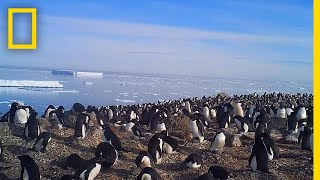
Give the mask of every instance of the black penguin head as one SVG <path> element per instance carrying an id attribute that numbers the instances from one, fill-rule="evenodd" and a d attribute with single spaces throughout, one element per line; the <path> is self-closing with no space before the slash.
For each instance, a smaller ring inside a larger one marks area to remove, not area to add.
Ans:
<path id="1" fill-rule="evenodd" d="M 16 110 L 18 108 L 19 104 L 18 102 L 13 102 L 11 105 L 11 109 L 14 110 Z"/>

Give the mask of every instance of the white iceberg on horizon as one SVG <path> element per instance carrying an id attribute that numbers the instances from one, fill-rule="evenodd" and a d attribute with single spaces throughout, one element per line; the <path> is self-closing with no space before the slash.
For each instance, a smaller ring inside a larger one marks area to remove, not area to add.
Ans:
<path id="1" fill-rule="evenodd" d="M 43 81 L 25 80 L 0 80 L 0 87 L 29 87 L 46 88 L 63 88 L 63 84 L 62 84 L 58 81 Z"/>

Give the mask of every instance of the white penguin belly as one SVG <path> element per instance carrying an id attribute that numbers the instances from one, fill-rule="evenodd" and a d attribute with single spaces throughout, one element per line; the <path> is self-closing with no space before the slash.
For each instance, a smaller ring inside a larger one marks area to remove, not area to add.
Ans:
<path id="1" fill-rule="evenodd" d="M 24 168 L 23 175 L 23 180 L 30 180 L 30 178 L 27 170 L 25 169 L 27 168 Z"/>
<path id="2" fill-rule="evenodd" d="M 252 171 L 256 172 L 257 170 L 257 162 L 255 154 L 250 163 L 250 164 Z"/>
<path id="3" fill-rule="evenodd" d="M 132 131 L 132 127 L 136 124 L 132 123 L 134 122 L 130 122 L 126 124 L 125 127 L 125 131 L 127 132 L 131 132 Z"/>
<path id="4" fill-rule="evenodd" d="M 152 180 L 152 178 L 150 174 L 146 174 L 146 173 L 142 175 L 141 180 Z"/>
<path id="5" fill-rule="evenodd" d="M 164 123 L 160 123 L 162 124 L 158 124 L 157 127 L 157 132 L 159 133 L 166 130 L 166 127 Z"/>
<path id="6" fill-rule="evenodd" d="M 22 109 L 18 109 L 15 114 L 14 119 L 14 123 L 17 124 L 26 124 L 28 119 L 28 116 L 26 111 Z"/>
<path id="7" fill-rule="evenodd" d="M 225 136 L 222 134 L 218 134 L 220 135 L 217 135 L 212 145 L 210 150 L 212 151 L 215 150 L 222 150 L 224 148 L 225 144 Z"/>
<path id="8" fill-rule="evenodd" d="M 99 174 L 101 167 L 101 165 L 97 163 L 96 164 L 96 165 L 91 171 L 89 174 L 88 180 L 94 180 L 95 177 Z"/>
<path id="9" fill-rule="evenodd" d="M 140 164 L 141 168 L 142 169 L 146 167 L 151 167 L 151 162 L 149 157 L 145 156 L 142 158 L 141 166 Z"/>
<path id="10" fill-rule="evenodd" d="M 164 152 L 168 154 L 172 154 L 173 153 L 173 149 L 170 145 L 165 142 L 164 143 L 163 148 Z"/>
<path id="11" fill-rule="evenodd" d="M 201 166 L 201 164 L 199 164 L 195 163 L 197 162 L 193 163 L 191 161 L 186 164 L 187 166 L 187 167 L 195 169 L 193 168 L 200 168 Z"/>

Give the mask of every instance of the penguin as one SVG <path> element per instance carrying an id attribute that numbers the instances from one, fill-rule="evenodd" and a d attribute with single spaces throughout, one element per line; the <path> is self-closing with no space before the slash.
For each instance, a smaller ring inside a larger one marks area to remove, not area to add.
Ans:
<path id="1" fill-rule="evenodd" d="M 0 141 L 0 162 L 4 162 L 3 153 L 3 144 L 1 140 Z"/>
<path id="2" fill-rule="evenodd" d="M 164 135 L 157 133 L 151 138 L 148 144 L 148 151 L 151 155 L 152 158 L 155 163 L 155 164 L 159 164 L 161 162 L 163 150 L 163 142 L 162 138 Z"/>
<path id="3" fill-rule="evenodd" d="M 56 110 L 56 109 L 53 105 L 49 105 L 42 116 L 40 117 L 47 119 L 49 119 L 49 116 L 50 112 Z"/>
<path id="4" fill-rule="evenodd" d="M 144 169 L 146 167 L 153 167 L 155 166 L 154 163 L 153 159 L 150 153 L 146 151 L 140 151 L 138 155 L 135 160 L 135 165 L 136 163 L 137 168 Z"/>
<path id="5" fill-rule="evenodd" d="M 137 180 L 161 180 L 161 177 L 156 170 L 150 167 L 145 167 L 140 173 L 137 178 Z"/>
<path id="6" fill-rule="evenodd" d="M 279 109 L 277 111 L 277 117 L 282 118 L 287 118 L 286 110 L 282 104 L 281 104 Z"/>
<path id="7" fill-rule="evenodd" d="M 16 110 L 14 115 L 13 122 L 16 124 L 26 124 L 30 115 L 30 111 L 31 107 L 25 106 L 18 106 Z"/>
<path id="8" fill-rule="evenodd" d="M 99 173 L 100 173 L 101 167 L 104 160 L 102 157 L 95 157 L 88 161 L 87 162 L 87 163 L 76 172 L 76 176 L 78 176 L 83 180 L 94 180 Z"/>
<path id="9" fill-rule="evenodd" d="M 213 121 L 216 121 L 217 112 L 215 108 L 212 108 L 210 111 L 211 116 Z"/>
<path id="10" fill-rule="evenodd" d="M 86 109 L 85 108 L 82 104 L 78 103 L 75 103 L 72 107 L 72 109 L 71 110 L 75 113 L 79 113 L 77 114 L 84 112 L 85 112 Z"/>
<path id="11" fill-rule="evenodd" d="M 104 160 L 102 164 L 102 167 L 107 168 L 107 169 L 111 167 L 117 162 L 119 153 L 118 152 L 109 142 L 101 142 L 97 147 L 95 151 L 95 156 L 98 157 L 102 157 Z"/>
<path id="12" fill-rule="evenodd" d="M 7 119 L 8 121 L 13 123 L 14 121 L 15 114 L 18 108 L 19 104 L 20 103 L 14 102 L 13 102 L 10 107 L 10 110 L 0 118 L 3 119 Z"/>
<path id="13" fill-rule="evenodd" d="M 138 123 L 136 124 L 132 127 L 132 134 L 135 140 L 139 140 L 140 138 L 145 137 L 145 135 L 140 124 Z"/>
<path id="14" fill-rule="evenodd" d="M 311 150 L 310 145 L 311 145 L 310 142 L 310 138 L 312 133 L 311 129 L 307 126 L 303 126 L 301 129 L 298 139 L 299 145 L 300 143 L 300 148 L 303 150 Z"/>
<path id="15" fill-rule="evenodd" d="M 80 180 L 82 179 L 78 176 L 72 175 L 64 175 L 59 179 L 62 180 Z"/>
<path id="16" fill-rule="evenodd" d="M 296 116 L 298 120 L 298 121 L 302 119 L 307 119 L 307 112 L 305 107 L 301 106 L 300 107 L 296 115 Z"/>
<path id="17" fill-rule="evenodd" d="M 236 122 L 238 129 L 244 132 L 245 133 L 247 133 L 249 130 L 249 121 L 247 120 L 243 117 L 237 115 L 235 116 L 234 117 L 234 121 Z"/>
<path id="18" fill-rule="evenodd" d="M 297 115 L 298 111 L 296 109 L 295 111 L 291 113 L 288 117 L 288 119 L 286 125 L 286 130 L 288 131 L 292 131 L 297 132 L 298 130 L 298 120 Z"/>
<path id="19" fill-rule="evenodd" d="M 18 156 L 18 158 L 20 162 L 21 168 L 21 172 L 20 179 L 23 180 L 40 180 L 40 173 L 39 168 L 35 161 L 28 155 L 20 155 L 22 156 Z"/>
<path id="20" fill-rule="evenodd" d="M 250 156 L 249 159 L 249 166 L 250 166 L 252 171 L 254 172 L 259 171 L 267 173 L 269 173 L 268 167 L 268 163 L 269 157 L 268 155 L 272 155 L 274 153 L 270 152 L 270 148 L 271 149 L 266 143 L 265 145 L 264 138 L 265 133 L 255 138 L 255 142 L 251 151 L 252 151 Z"/>
<path id="21" fill-rule="evenodd" d="M 210 119 L 210 113 L 208 105 L 205 105 L 203 108 L 203 113 L 206 119 Z"/>
<path id="22" fill-rule="evenodd" d="M 74 154 L 69 155 L 66 160 L 64 165 L 64 169 L 66 169 L 66 171 L 69 167 L 76 171 L 77 171 L 82 167 L 84 167 L 87 162 L 88 161 L 82 158 L 78 155 L 74 153 Z"/>
<path id="23" fill-rule="evenodd" d="M 286 108 L 286 113 L 287 117 L 290 116 L 293 111 L 294 110 L 289 107 Z"/>
<path id="24" fill-rule="evenodd" d="M 32 110 L 31 114 L 28 120 L 24 129 L 24 133 L 26 138 L 29 139 L 33 139 L 37 138 L 40 134 L 40 128 L 39 123 L 36 117 L 38 113 L 33 110 Z"/>
<path id="25" fill-rule="evenodd" d="M 53 110 L 49 112 L 49 120 L 54 127 L 58 127 L 58 129 L 61 129 L 64 123 L 63 120 L 64 108 L 63 106 L 59 106 L 56 110 Z"/>
<path id="26" fill-rule="evenodd" d="M 225 112 L 220 116 L 219 116 L 217 120 L 218 122 L 219 128 L 228 128 L 230 126 L 231 116 L 229 113 Z"/>
<path id="27" fill-rule="evenodd" d="M 259 123 L 255 131 L 255 137 L 259 136 L 264 133 L 267 133 L 268 131 L 267 127 L 267 123 Z"/>
<path id="28" fill-rule="evenodd" d="M 130 122 L 129 122 L 126 124 L 124 124 L 125 130 L 127 132 L 132 132 L 132 127 L 139 121 L 136 119 L 131 119 Z"/>
<path id="29" fill-rule="evenodd" d="M 51 134 L 48 132 L 42 132 L 37 138 L 33 146 L 33 149 L 31 150 L 34 150 L 38 152 L 42 152 L 42 153 L 46 152 L 47 146 L 48 144 L 51 140 Z"/>
<path id="30" fill-rule="evenodd" d="M 221 153 L 223 150 L 225 146 L 225 143 L 226 137 L 222 131 L 221 132 L 217 132 L 212 141 L 210 147 L 210 151 L 213 153 Z"/>
<path id="31" fill-rule="evenodd" d="M 176 139 L 170 136 L 166 135 L 163 138 L 162 136 L 163 144 L 163 152 L 167 154 L 171 154 L 177 151 L 178 151 L 178 143 Z M 162 132 L 166 133 L 165 131 Z"/>
<path id="32" fill-rule="evenodd" d="M 199 140 L 200 143 L 204 142 L 205 137 L 204 126 L 202 122 L 199 118 L 198 116 L 194 116 L 192 115 L 191 117 L 190 128 L 193 135 L 193 140 Z"/>
<path id="33" fill-rule="evenodd" d="M 77 139 L 84 139 L 86 136 L 86 132 L 89 121 L 90 118 L 88 114 L 82 113 L 80 113 L 77 118 L 74 130 L 75 130 L 74 138 L 75 137 Z"/>
<path id="34" fill-rule="evenodd" d="M 188 168 L 195 169 L 200 168 L 203 162 L 202 158 L 199 154 L 195 153 L 190 154 L 187 158 L 186 158 L 184 162 Z"/>
<path id="35" fill-rule="evenodd" d="M 218 166 L 211 166 L 208 171 L 208 173 L 212 175 L 214 178 L 224 180 L 229 179 L 230 174 L 225 168 Z"/>
<path id="36" fill-rule="evenodd" d="M 119 151 L 128 152 L 130 152 L 122 147 L 120 139 L 118 138 L 116 134 L 112 131 L 110 127 L 106 124 L 104 127 L 103 132 L 103 142 L 108 142 L 113 145 L 116 150 Z"/>
<path id="37" fill-rule="evenodd" d="M 231 104 L 234 110 L 234 115 L 237 115 L 241 117 L 244 117 L 244 113 L 242 107 L 241 108 L 241 103 L 237 102 L 236 103 L 233 99 L 231 102 Z"/>
<path id="38" fill-rule="evenodd" d="M 159 133 L 163 131 L 165 131 L 167 130 L 166 127 L 165 123 L 162 118 L 161 120 L 159 120 L 157 127 L 157 132 L 159 132 Z"/>
<path id="39" fill-rule="evenodd" d="M 140 125 L 143 126 L 149 126 L 150 122 L 150 120 L 148 116 L 149 116 L 149 110 L 148 109 L 144 109 L 141 115 L 141 120 L 139 122 Z"/>

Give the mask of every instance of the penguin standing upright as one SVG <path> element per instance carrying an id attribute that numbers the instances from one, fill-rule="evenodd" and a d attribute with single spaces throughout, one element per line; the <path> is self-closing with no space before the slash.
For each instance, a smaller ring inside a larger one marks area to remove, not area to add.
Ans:
<path id="1" fill-rule="evenodd" d="M 1 121 L 3 119 L 7 119 L 8 121 L 13 123 L 14 121 L 15 114 L 17 109 L 18 109 L 19 103 L 15 102 L 13 102 L 10 107 L 10 110 L 5 114 L 1 117 Z"/>
<path id="2" fill-rule="evenodd" d="M 18 156 L 18 158 L 20 161 L 21 168 L 21 172 L 20 179 L 23 180 L 40 180 L 40 173 L 38 165 L 35 162 L 29 155 L 20 155 L 22 156 Z"/>
<path id="3" fill-rule="evenodd" d="M 64 123 L 63 120 L 64 108 L 63 106 L 59 106 L 56 110 L 53 110 L 49 112 L 49 118 L 48 118 L 49 120 L 53 126 L 54 127 L 58 127 L 56 128 L 61 129 Z"/>
<path id="4" fill-rule="evenodd" d="M 33 149 L 34 150 L 38 152 L 40 151 L 40 152 L 44 153 L 46 151 L 48 143 L 50 142 L 51 138 L 51 134 L 48 132 L 42 132 L 37 138 L 34 144 Z"/>
<path id="5" fill-rule="evenodd" d="M 29 106 L 18 106 L 16 110 L 14 115 L 13 122 L 16 124 L 26 124 L 30 115 L 30 110 L 31 110 L 33 109 Z"/>
<path id="6" fill-rule="evenodd" d="M 300 131 L 299 138 L 298 136 L 298 141 L 300 145 L 300 148 L 303 150 L 311 150 L 311 149 L 310 145 L 311 147 L 310 138 L 312 133 L 311 129 L 307 126 L 303 126 Z"/>
<path id="7" fill-rule="evenodd" d="M 198 139 L 201 144 L 203 142 L 205 138 L 204 137 L 205 133 L 204 135 L 204 126 L 202 122 L 199 118 L 198 116 L 191 116 L 190 128 L 193 135 L 193 140 Z"/>
<path id="8" fill-rule="evenodd" d="M 203 108 L 203 113 L 206 119 L 210 119 L 210 113 L 208 105 L 205 105 Z"/>
<path id="9" fill-rule="evenodd" d="M 72 107 L 72 109 L 71 110 L 75 113 L 79 114 L 83 112 L 85 112 L 86 109 L 85 108 L 82 104 L 78 103 L 75 103 Z"/>
<path id="10" fill-rule="evenodd" d="M 213 139 L 211 143 L 210 150 L 213 153 L 218 153 L 218 154 L 222 152 L 224 148 L 225 144 L 226 137 L 222 131 L 221 132 L 217 132 Z"/>
<path id="11" fill-rule="evenodd" d="M 101 142 L 97 147 L 95 151 L 95 156 L 98 157 L 102 157 L 104 160 L 103 164 L 102 162 L 102 167 L 106 168 L 110 168 L 112 166 L 117 162 L 118 158 L 118 154 L 119 154 L 115 148 L 108 142 Z"/>
<path id="12" fill-rule="evenodd" d="M 29 139 L 33 139 L 37 138 L 40 134 L 40 128 L 39 123 L 36 117 L 37 115 L 37 111 L 36 113 L 33 109 L 31 113 L 31 114 L 24 129 L 24 133 L 26 138 Z"/>
<path id="13" fill-rule="evenodd" d="M 277 117 L 282 118 L 287 118 L 286 110 L 283 105 L 284 104 L 281 104 L 279 109 L 277 111 Z"/>
<path id="14" fill-rule="evenodd" d="M 53 105 L 49 105 L 42 116 L 40 117 L 44 118 L 49 119 L 49 116 L 50 112 L 56 110 L 56 109 Z"/>
<path id="15" fill-rule="evenodd" d="M 194 169 L 196 168 L 200 168 L 203 162 L 202 158 L 199 154 L 195 153 L 190 154 L 187 158 L 186 158 L 184 162 L 188 168 Z"/>
<path id="16" fill-rule="evenodd" d="M 74 137 L 77 139 L 84 139 L 86 136 L 86 132 L 89 121 L 90 118 L 88 114 L 82 113 L 80 113 L 77 118 L 75 126 L 75 132 Z"/>
<path id="17" fill-rule="evenodd" d="M 307 112 L 305 107 L 304 106 L 300 106 L 300 107 L 296 115 L 296 116 L 298 120 L 298 121 L 302 119 L 307 119 Z"/>
<path id="18" fill-rule="evenodd" d="M 249 158 L 249 166 L 250 166 L 252 171 L 254 172 L 258 171 L 258 170 L 262 172 L 269 173 L 268 166 L 268 164 L 269 156 L 273 156 L 273 151 L 272 153 L 270 145 L 265 143 L 264 140 L 264 136 L 267 134 L 265 133 L 258 136 L 255 138 L 255 142 L 253 146 L 251 154 Z"/>
<path id="19" fill-rule="evenodd" d="M 151 155 L 153 160 L 156 164 L 159 164 L 161 162 L 163 150 L 163 142 L 162 138 L 164 135 L 157 133 L 151 138 L 148 144 L 148 151 Z"/>
<path id="20" fill-rule="evenodd" d="M 231 104 L 234 110 L 234 115 L 238 115 L 239 116 L 244 117 L 244 113 L 242 107 L 241 108 L 241 103 L 233 101 L 231 101 Z"/>
<path id="21" fill-rule="evenodd" d="M 105 125 L 103 131 L 103 142 L 108 142 L 112 145 L 113 145 L 116 150 L 119 151 L 128 152 L 130 152 L 122 147 L 121 142 L 119 138 L 117 136 L 111 129 L 108 125 Z"/>
<path id="22" fill-rule="evenodd" d="M 159 120 L 157 127 L 157 132 L 159 132 L 159 133 L 163 131 L 166 131 L 167 130 L 166 127 L 165 123 L 163 119 Z"/>
<path id="23" fill-rule="evenodd" d="M 159 175 L 157 171 L 150 167 L 147 167 L 143 169 L 140 173 L 137 178 L 137 180 L 161 180 L 161 176 Z"/>

